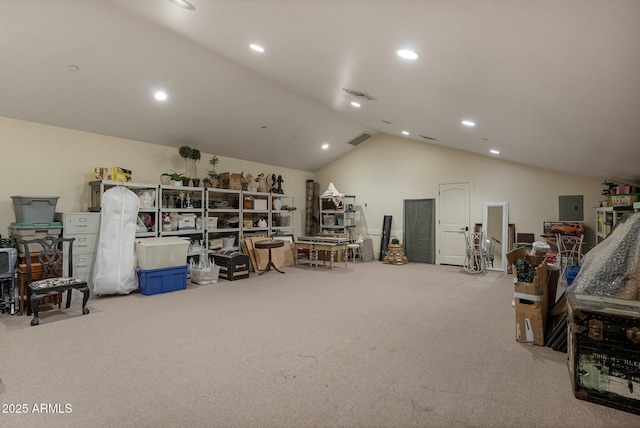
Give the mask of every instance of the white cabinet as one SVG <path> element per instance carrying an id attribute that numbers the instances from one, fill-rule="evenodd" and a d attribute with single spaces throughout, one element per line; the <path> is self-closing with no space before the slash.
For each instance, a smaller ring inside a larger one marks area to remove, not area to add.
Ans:
<path id="1" fill-rule="evenodd" d="M 356 214 L 355 196 L 351 195 L 346 195 L 336 204 L 333 198 L 320 196 L 320 213 L 319 224 L 321 233 L 340 234 L 346 234 L 348 238 L 354 240 L 356 236 L 357 219 Z"/>
<path id="2" fill-rule="evenodd" d="M 93 291 L 93 285 L 92 281 L 100 228 L 100 213 L 92 212 L 71 212 L 67 213 L 56 213 L 56 220 L 61 222 L 63 226 L 62 235 L 65 238 L 74 238 L 73 247 L 73 272 L 74 276 L 86 280 L 89 285 L 89 289 Z M 68 275 L 67 266 L 65 263 L 63 274 Z M 65 248 L 65 257 L 68 250 L 69 249 Z"/>

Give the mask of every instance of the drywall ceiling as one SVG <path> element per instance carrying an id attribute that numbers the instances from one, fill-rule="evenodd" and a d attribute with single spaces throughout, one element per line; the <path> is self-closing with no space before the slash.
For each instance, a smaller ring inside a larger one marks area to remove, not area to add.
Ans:
<path id="1" fill-rule="evenodd" d="M 523 2 L 488 0 L 190 0 L 196 10 L 181 9 L 169 0 L 1 0 L 0 41 L 2 48 L 0 115 L 25 120 L 176 147 L 188 145 L 203 152 L 313 171 L 356 148 L 346 142 L 363 133 L 388 133 L 420 141 L 597 179 L 640 183 L 638 160 L 640 121 L 640 0 L 563 0 Z M 412 62 L 396 56 L 397 49 L 411 48 L 421 56 Z M 376 100 L 360 100 L 343 90 L 352 89 L 370 94 Z M 165 89 L 169 99 L 160 103 L 152 97 L 157 89 Z M 264 46 L 263 54 L 248 48 L 252 43 Z M 462 126 L 461 120 L 474 120 L 476 127 Z M 361 101 L 359 109 L 350 105 L 351 101 Z"/>

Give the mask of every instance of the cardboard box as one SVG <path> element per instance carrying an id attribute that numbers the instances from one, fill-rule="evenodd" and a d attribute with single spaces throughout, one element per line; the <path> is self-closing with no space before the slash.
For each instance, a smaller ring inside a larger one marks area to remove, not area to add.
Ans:
<path id="1" fill-rule="evenodd" d="M 194 214 L 181 214 L 179 218 L 178 225 L 178 230 L 195 230 L 196 228 L 196 215 Z"/>
<path id="2" fill-rule="evenodd" d="M 255 199 L 254 202 L 254 209 L 257 210 L 267 210 L 267 200 L 265 199 Z"/>
<path id="3" fill-rule="evenodd" d="M 640 194 L 636 193 L 632 194 L 619 194 L 609 195 L 607 198 L 608 206 L 613 207 L 624 206 L 628 206 L 632 205 L 636 202 L 640 201 Z"/>
<path id="4" fill-rule="evenodd" d="M 512 265 L 512 272 L 516 277 L 516 270 L 514 265 L 517 260 L 522 259 L 527 259 L 533 266 L 537 266 L 546 260 L 546 255 L 532 255 L 528 253 L 527 249 L 523 247 L 519 247 L 511 251 L 506 255 L 507 259 L 509 265 Z"/>
<path id="5" fill-rule="evenodd" d="M 220 174 L 219 178 L 219 182 L 223 189 L 242 190 L 242 185 L 241 180 L 242 174 L 225 172 Z"/>
<path id="6" fill-rule="evenodd" d="M 207 222 L 206 226 L 207 230 L 217 229 L 217 227 L 218 217 L 207 217 Z"/>
<path id="7" fill-rule="evenodd" d="M 548 286 L 549 272 L 543 256 L 535 256 L 527 255 L 525 248 L 519 248 L 507 254 L 507 258 L 512 267 L 512 271 L 514 275 L 514 295 L 516 330 L 516 341 L 538 345 L 544 345 L 546 321 L 549 307 L 549 297 Z M 514 264 L 518 259 L 527 259 L 535 268 L 535 274 L 532 283 L 520 282 L 517 277 L 517 271 Z"/>
<path id="8" fill-rule="evenodd" d="M 132 182 L 132 171 L 119 167 L 94 167 L 94 176 L 96 180 L 106 180 L 126 182 Z"/>

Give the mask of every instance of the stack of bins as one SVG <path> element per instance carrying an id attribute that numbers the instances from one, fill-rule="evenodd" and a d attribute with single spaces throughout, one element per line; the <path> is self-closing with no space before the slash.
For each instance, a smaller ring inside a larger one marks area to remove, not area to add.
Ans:
<path id="1" fill-rule="evenodd" d="M 11 196 L 13 203 L 16 221 L 9 226 L 10 233 L 18 245 L 18 252 L 24 255 L 24 248 L 21 242 L 23 240 L 41 239 L 47 236 L 60 236 L 62 229 L 62 223 L 54 221 L 55 214 L 55 210 L 59 196 Z M 41 248 L 29 247 L 30 252 L 39 252 Z"/>
<path id="2" fill-rule="evenodd" d="M 18 254 L 18 314 L 24 314 L 27 304 L 25 248 L 21 241 L 26 240 L 42 239 L 48 236 L 59 237 L 63 227 L 62 223 L 55 221 L 55 210 L 59 196 L 28 196 L 18 195 L 11 196 L 13 204 L 16 221 L 11 224 L 8 229 L 12 238 L 16 241 Z M 42 279 L 45 274 L 39 264 L 38 256 L 42 249 L 39 244 L 29 244 L 29 248 L 33 265 L 33 279 Z M 60 304 L 61 300 L 60 293 L 44 296 L 43 303 L 49 303 Z"/>
<path id="3" fill-rule="evenodd" d="M 137 269 L 139 288 L 143 295 L 150 295 L 186 289 L 188 268 L 186 263 L 189 241 L 178 237 L 166 237 L 162 238 L 147 238 L 137 239 L 135 243 L 137 262 Z"/>

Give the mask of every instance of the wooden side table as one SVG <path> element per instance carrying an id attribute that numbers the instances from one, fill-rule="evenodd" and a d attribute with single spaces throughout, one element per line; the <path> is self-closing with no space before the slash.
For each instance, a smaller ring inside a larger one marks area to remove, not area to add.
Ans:
<path id="1" fill-rule="evenodd" d="M 268 263 L 264 270 L 258 274 L 261 275 L 265 273 L 272 268 L 277 271 L 284 274 L 285 272 L 281 271 L 273 264 L 272 259 L 272 249 L 282 247 L 284 246 L 284 241 L 275 239 L 269 240 L 259 241 L 254 244 L 255 249 L 268 249 Z"/>

